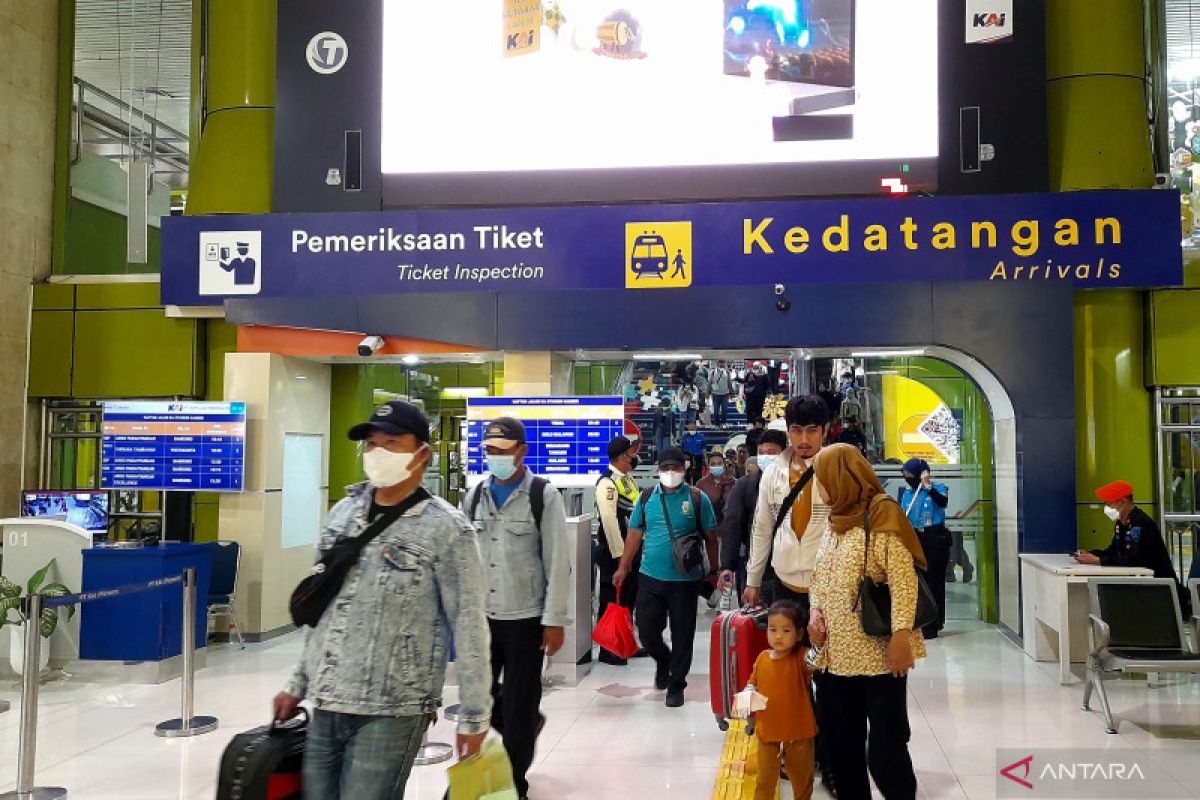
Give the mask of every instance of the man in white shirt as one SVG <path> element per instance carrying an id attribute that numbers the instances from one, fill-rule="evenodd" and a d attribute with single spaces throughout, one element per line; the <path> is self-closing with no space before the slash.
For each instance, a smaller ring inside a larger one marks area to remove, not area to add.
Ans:
<path id="1" fill-rule="evenodd" d="M 820 498 L 815 478 L 804 481 L 829 432 L 832 417 L 826 403 L 818 396 L 802 395 L 791 399 L 785 409 L 789 447 L 765 465 L 760 455 L 759 466 L 763 471 L 753 525 L 744 602 L 751 605 L 770 604 L 779 600 L 792 600 L 807 612 L 810 607 L 809 588 L 820 544 L 825 534 L 830 509 Z M 833 795 L 834 789 L 826 738 L 818 733 L 815 755 L 825 788 Z M 813 702 L 819 728 L 824 727 L 819 676 L 815 676 L 816 687 Z M 802 485 L 777 530 L 775 524 L 783 505 L 798 485 Z M 771 580 L 765 580 L 767 573 L 773 573 Z"/>
<path id="2" fill-rule="evenodd" d="M 791 398 L 785 410 L 789 447 L 773 461 L 765 465 L 759 460 L 759 467 L 763 472 L 752 532 L 744 602 L 754 605 L 789 599 L 808 609 L 808 587 L 829 514 L 829 507 L 822 502 L 812 479 L 796 495 L 777 531 L 774 526 L 783 504 L 810 468 L 828 433 L 831 417 L 828 407 L 821 398 L 809 394 Z M 773 573 L 773 580 L 763 581 L 769 571 Z"/>

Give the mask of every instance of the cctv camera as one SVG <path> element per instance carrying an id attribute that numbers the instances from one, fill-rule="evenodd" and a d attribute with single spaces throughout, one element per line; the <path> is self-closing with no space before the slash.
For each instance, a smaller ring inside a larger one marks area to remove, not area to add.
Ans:
<path id="1" fill-rule="evenodd" d="M 781 298 L 776 301 L 776 307 L 779 311 L 784 312 L 789 311 L 792 306 L 792 301 L 786 298 Z"/>
<path id="2" fill-rule="evenodd" d="M 780 296 L 784 295 L 786 288 L 783 284 L 774 284 L 774 291 L 775 295 Z"/>
<path id="3" fill-rule="evenodd" d="M 384 345 L 384 340 L 382 336 L 372 335 L 364 338 L 357 346 L 357 351 L 359 355 L 364 357 L 371 356 L 378 352 Z"/>

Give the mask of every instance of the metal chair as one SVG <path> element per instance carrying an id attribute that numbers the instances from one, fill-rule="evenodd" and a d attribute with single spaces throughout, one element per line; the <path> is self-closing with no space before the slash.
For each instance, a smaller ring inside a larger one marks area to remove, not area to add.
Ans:
<path id="1" fill-rule="evenodd" d="M 1191 601 L 1192 615 L 1189 621 L 1189 626 L 1192 638 L 1192 648 L 1194 652 L 1200 653 L 1200 578 L 1190 578 L 1187 583 L 1187 587 L 1190 595 Z"/>
<path id="2" fill-rule="evenodd" d="M 210 626 L 216 617 L 224 616 L 228 618 L 230 639 L 236 638 L 239 648 L 246 649 L 234 609 L 234 599 L 240 568 L 241 547 L 237 541 L 218 541 L 213 555 L 209 593 L 207 600 L 207 616 Z"/>
<path id="3" fill-rule="evenodd" d="M 1107 675 L 1126 673 L 1200 673 L 1200 657 L 1187 649 L 1175 580 L 1168 578 L 1090 578 L 1088 584 L 1091 613 L 1089 617 L 1089 646 L 1082 709 L 1090 711 L 1089 703 L 1093 689 L 1099 694 L 1108 734 L 1117 734 L 1117 723 L 1113 716 L 1103 682 Z"/>

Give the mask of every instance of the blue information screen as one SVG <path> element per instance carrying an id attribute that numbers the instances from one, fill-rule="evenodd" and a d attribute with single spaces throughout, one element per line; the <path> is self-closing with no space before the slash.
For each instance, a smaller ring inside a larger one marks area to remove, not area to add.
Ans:
<path id="1" fill-rule="evenodd" d="M 245 454 L 246 405 L 242 402 L 158 401 L 117 401 L 104 403 L 101 477 L 102 489 L 122 489 L 236 492 L 242 490 Z"/>
<path id="2" fill-rule="evenodd" d="M 507 398 L 469 398 L 467 412 L 467 477 L 479 477 L 488 470 L 482 445 L 483 433 L 487 422 L 499 417 L 511 417 L 521 420 L 525 424 L 529 451 L 524 464 L 536 474 L 545 477 L 560 486 L 589 486 L 608 465 L 607 444 L 624 432 L 624 405 L 621 397 L 561 397 Z"/>

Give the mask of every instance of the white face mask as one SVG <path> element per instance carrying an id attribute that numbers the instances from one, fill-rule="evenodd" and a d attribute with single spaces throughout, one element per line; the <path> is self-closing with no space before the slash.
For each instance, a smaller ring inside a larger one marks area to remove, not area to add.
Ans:
<path id="1" fill-rule="evenodd" d="M 363 453 L 364 471 L 370 483 L 377 488 L 386 488 L 400 484 L 412 476 L 416 453 L 397 453 L 389 451 L 381 447 L 376 447 Z"/>
<path id="2" fill-rule="evenodd" d="M 1106 517 L 1115 522 L 1120 519 L 1120 512 L 1116 509 L 1106 505 L 1103 510 Z"/>
<path id="3" fill-rule="evenodd" d="M 777 455 L 761 454 L 756 457 L 758 466 L 761 470 L 765 470 L 778 459 Z"/>
<path id="4" fill-rule="evenodd" d="M 660 481 L 665 488 L 676 488 L 683 484 L 684 474 L 680 472 L 668 471 L 659 472 Z"/>

